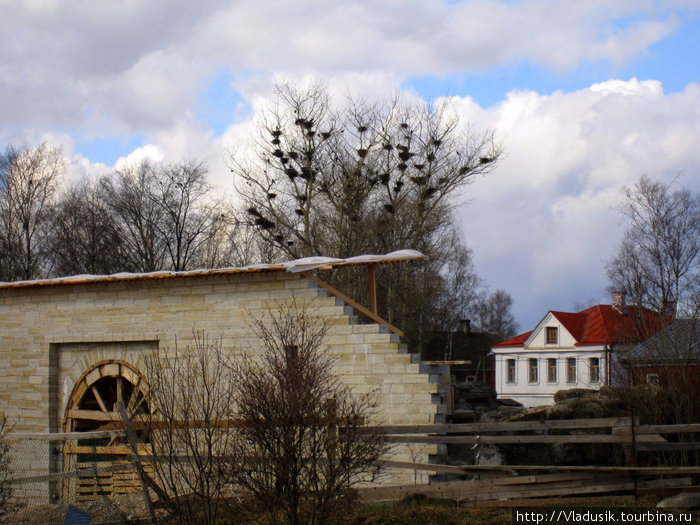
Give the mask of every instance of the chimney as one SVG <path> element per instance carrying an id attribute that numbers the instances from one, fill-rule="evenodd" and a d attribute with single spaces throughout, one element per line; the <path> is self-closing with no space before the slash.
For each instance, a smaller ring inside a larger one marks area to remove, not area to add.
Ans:
<path id="1" fill-rule="evenodd" d="M 611 300 L 612 302 L 612 308 L 616 311 L 622 314 L 626 314 L 626 291 L 613 291 Z"/>
<path id="2" fill-rule="evenodd" d="M 458 327 L 458 331 L 465 334 L 470 335 L 471 333 L 471 323 L 469 319 L 463 319 L 459 321 Z"/>

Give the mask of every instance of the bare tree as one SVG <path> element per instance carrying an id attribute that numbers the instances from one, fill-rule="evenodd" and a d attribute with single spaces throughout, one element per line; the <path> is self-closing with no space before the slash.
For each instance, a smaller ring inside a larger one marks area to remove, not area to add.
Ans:
<path id="1" fill-rule="evenodd" d="M 61 148 L 50 148 L 45 142 L 35 147 L 7 148 L 5 155 L 0 155 L 0 280 L 32 279 L 41 276 L 46 269 L 42 267 L 44 251 L 42 228 L 47 217 L 51 202 L 66 168 Z"/>
<path id="2" fill-rule="evenodd" d="M 298 257 L 318 254 L 341 257 L 370 253 L 385 253 L 404 248 L 418 249 L 430 258 L 412 270 L 421 275 L 408 275 L 404 268 L 384 268 L 381 275 L 386 286 L 379 290 L 379 314 L 406 331 L 416 326 L 416 311 L 404 301 L 418 296 L 432 309 L 441 293 L 439 275 L 447 263 L 450 249 L 445 234 L 454 239 L 452 209 L 458 192 L 478 175 L 490 173 L 502 152 L 490 133 L 480 134 L 465 132 L 448 104 L 435 106 L 401 103 L 395 100 L 384 104 L 372 104 L 350 100 L 338 110 L 331 105 L 327 92 L 320 85 L 305 89 L 279 85 L 276 100 L 261 117 L 255 148 L 256 158 L 247 161 L 232 156 L 230 160 L 250 223 L 267 243 L 276 248 L 279 257 Z M 357 271 L 333 273 L 330 282 L 360 302 L 367 286 Z M 423 321 L 435 316 L 434 312 L 422 311 L 417 313 Z"/>
<path id="3" fill-rule="evenodd" d="M 195 333 L 192 343 L 181 352 L 176 346 L 173 350 L 160 349 L 147 360 L 148 377 L 151 384 L 154 418 L 151 422 L 151 441 L 153 456 L 154 481 L 167 496 L 164 503 L 178 523 L 215 524 L 231 499 L 230 476 L 237 470 L 239 460 L 236 431 L 232 423 L 235 413 L 234 399 L 231 392 L 236 380 L 229 362 L 229 355 L 219 340 L 210 340 L 203 334 Z"/>
<path id="4" fill-rule="evenodd" d="M 49 239 L 52 274 L 59 276 L 87 273 L 94 274 L 111 274 L 121 271 L 124 267 L 122 252 L 122 240 L 117 222 L 106 202 L 102 189 L 99 185 L 84 180 L 68 189 L 55 205 L 53 209 L 49 229 L 50 234 Z"/>
<path id="5" fill-rule="evenodd" d="M 346 107 L 336 110 L 331 107 L 326 91 L 320 85 L 304 90 L 284 85 L 278 87 L 276 101 L 261 118 L 256 146 L 257 160 L 245 162 L 234 157 L 230 159 L 252 222 L 267 240 L 289 256 L 298 257 L 323 253 L 334 256 L 357 254 L 373 242 L 381 241 L 390 250 L 412 243 L 439 225 L 444 216 L 437 212 L 448 205 L 455 192 L 479 174 L 490 172 L 501 153 L 491 134 L 463 134 L 457 119 L 448 106 L 402 105 L 395 101 L 382 105 L 350 101 Z M 369 237 L 365 226 L 378 225 L 369 230 L 382 239 Z"/>
<path id="6" fill-rule="evenodd" d="M 472 317 L 475 323 L 480 330 L 498 335 L 504 339 L 514 336 L 518 330 L 518 325 L 513 316 L 511 310 L 513 302 L 512 297 L 508 293 L 500 289 L 492 293 L 482 292 L 474 303 L 472 310 Z"/>
<path id="7" fill-rule="evenodd" d="M 212 189 L 207 180 L 207 169 L 201 162 L 189 161 L 167 165 L 155 165 L 144 161 L 138 165 L 128 167 L 114 173 L 113 177 L 102 180 L 102 184 L 107 202 L 117 221 L 127 269 L 133 271 L 152 271 L 164 269 L 183 270 L 191 269 L 195 264 L 214 266 L 222 261 L 219 242 L 232 221 L 231 215 L 218 199 L 214 199 Z"/>
<path id="8" fill-rule="evenodd" d="M 163 269 L 166 253 L 166 248 L 159 232 L 164 219 L 164 212 L 162 207 L 154 197 L 156 193 L 157 178 L 154 167 L 145 161 L 137 165 L 127 167 L 114 173 L 113 177 L 102 179 L 101 184 L 108 204 L 117 221 L 122 243 L 122 251 L 125 266 L 124 271 L 148 272 Z"/>
<path id="9" fill-rule="evenodd" d="M 164 220 L 159 226 L 159 234 L 163 238 L 170 261 L 170 267 L 176 271 L 190 269 L 194 261 L 205 259 L 204 248 L 211 248 L 211 242 L 226 225 L 227 217 L 222 211 L 221 204 L 213 200 L 211 187 L 206 178 L 208 171 L 202 162 L 187 161 L 162 167 L 158 172 L 155 198 L 162 208 Z"/>
<path id="10" fill-rule="evenodd" d="M 644 176 L 633 187 L 624 189 L 625 200 L 621 207 L 621 211 L 627 221 L 628 227 L 616 253 L 608 265 L 608 276 L 614 289 L 625 290 L 634 302 L 658 311 L 662 311 L 667 304 L 678 304 L 680 315 L 690 315 L 698 311 L 700 295 L 697 294 L 700 277 L 700 197 L 684 189 L 672 191 L 670 186 L 659 182 L 655 182 Z"/>
<path id="11" fill-rule="evenodd" d="M 282 308 L 277 312 L 270 312 L 268 318 L 255 320 L 252 326 L 264 346 L 256 359 L 246 359 L 235 365 L 236 379 L 232 385 L 241 419 L 241 447 L 247 457 L 247 467 L 237 472 L 237 484 L 246 492 L 252 494 L 253 510 L 268 511 L 272 517 L 282 512 L 287 523 L 327 523 L 329 519 L 339 516 L 348 501 L 346 491 L 353 483 L 373 479 L 380 471 L 379 459 L 386 450 L 386 439 L 378 427 L 369 427 L 370 418 L 375 416 L 376 396 L 372 394 L 354 396 L 332 372 L 333 357 L 323 343 L 327 330 L 327 325 L 319 325 L 310 312 L 295 304 L 291 309 Z"/>

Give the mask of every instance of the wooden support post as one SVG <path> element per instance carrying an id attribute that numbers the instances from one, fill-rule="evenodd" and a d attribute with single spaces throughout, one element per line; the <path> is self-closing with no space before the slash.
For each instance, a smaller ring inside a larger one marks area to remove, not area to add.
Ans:
<path id="1" fill-rule="evenodd" d="M 369 296 L 369 309 L 373 314 L 377 315 L 377 302 L 376 279 L 376 264 L 368 264 L 368 274 Z"/>
<path id="2" fill-rule="evenodd" d="M 123 421 L 128 442 L 132 451 L 132 459 L 138 473 L 144 500 L 146 506 L 152 521 L 152 523 L 156 523 L 156 517 L 154 509 L 148 489 L 148 481 L 139 457 L 136 435 L 131 427 L 123 400 L 120 399 L 117 403 L 117 407 Z"/>

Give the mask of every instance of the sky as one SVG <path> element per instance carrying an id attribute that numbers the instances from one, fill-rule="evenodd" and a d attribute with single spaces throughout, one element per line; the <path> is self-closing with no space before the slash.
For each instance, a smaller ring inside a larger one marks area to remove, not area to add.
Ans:
<path id="1" fill-rule="evenodd" d="M 455 215 L 474 256 L 477 271 L 491 290 L 504 289 L 514 297 L 513 312 L 523 331 L 532 329 L 549 310 L 573 311 L 580 306 L 610 302 L 605 267 L 625 229 L 617 209 L 625 186 L 633 185 L 642 175 L 700 192 L 700 0 L 449 0 L 366 0 L 339 2 L 324 0 L 237 0 L 168 0 L 100 2 L 89 0 L 0 0 L 0 147 L 45 142 L 62 147 L 70 165 L 66 185 L 145 157 L 170 162 L 194 158 L 208 162 L 212 181 L 226 193 L 234 194 L 232 175 L 226 165 L 227 154 L 249 140 L 253 122 L 277 82 L 323 82 L 331 91 L 362 96 L 393 96 L 397 91 L 432 102 L 448 97 L 469 130 L 493 130 L 505 153 L 493 173 L 472 182 L 459 197 Z"/>

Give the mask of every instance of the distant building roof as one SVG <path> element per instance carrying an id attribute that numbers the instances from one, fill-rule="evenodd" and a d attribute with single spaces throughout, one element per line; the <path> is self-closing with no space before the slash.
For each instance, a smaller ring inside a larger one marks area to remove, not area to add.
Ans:
<path id="1" fill-rule="evenodd" d="M 477 366 L 479 362 L 489 351 L 501 338 L 495 334 L 484 332 L 468 332 L 457 331 L 453 332 L 434 332 L 429 340 L 423 347 L 421 354 L 422 359 L 428 361 L 470 361 L 473 366 Z"/>
<path id="2" fill-rule="evenodd" d="M 626 306 L 624 314 L 618 311 L 610 305 L 597 305 L 577 313 L 553 311 L 551 313 L 564 327 L 576 341 L 575 346 L 622 344 L 631 344 L 638 343 L 659 330 L 662 326 L 662 319 L 658 312 L 643 307 L 631 306 Z M 494 345 L 495 348 L 504 347 L 521 347 L 532 333 L 531 331 Z"/>
<path id="3" fill-rule="evenodd" d="M 664 329 L 645 341 L 628 349 L 623 358 L 627 360 L 651 362 L 666 361 L 684 361 L 700 359 L 700 320 L 694 319 L 677 319 Z"/>

